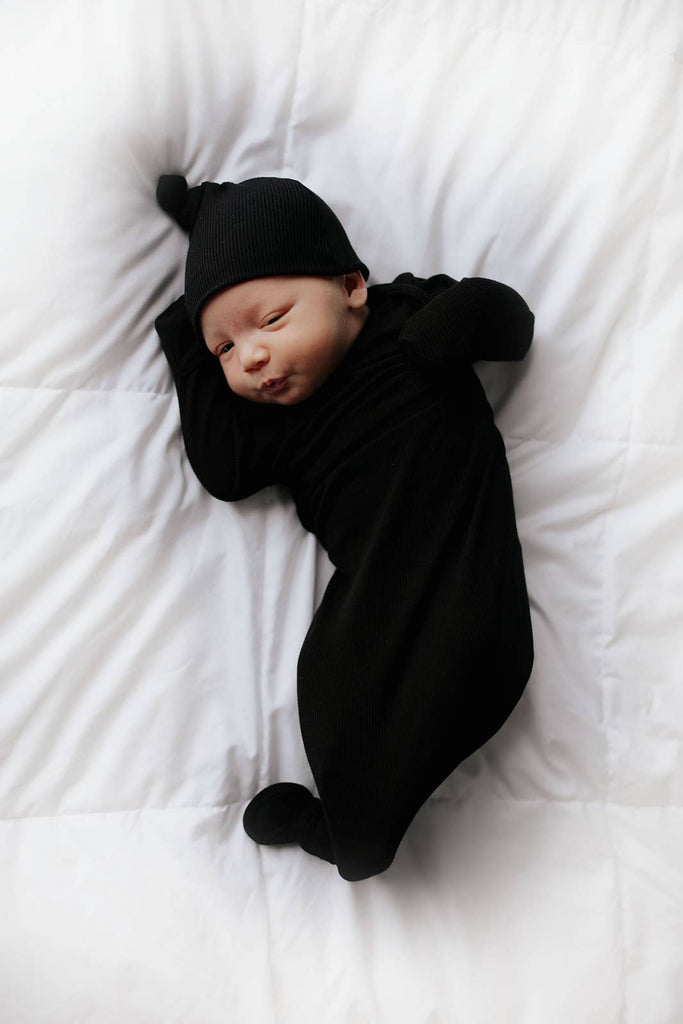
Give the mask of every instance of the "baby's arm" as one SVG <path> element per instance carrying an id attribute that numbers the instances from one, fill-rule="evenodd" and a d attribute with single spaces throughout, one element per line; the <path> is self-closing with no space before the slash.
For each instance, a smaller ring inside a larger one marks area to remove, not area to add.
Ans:
<path id="1" fill-rule="evenodd" d="M 520 360 L 527 354 L 533 336 L 534 316 L 521 296 L 509 286 L 484 278 L 464 278 L 457 283 L 443 275 L 438 275 L 425 281 L 413 280 L 421 285 L 427 295 L 432 296 L 424 307 L 407 320 L 399 337 L 424 360 L 435 367 L 445 366 L 461 360 L 470 363 L 479 360 Z"/>
<path id="2" fill-rule="evenodd" d="M 239 409 L 240 400 L 230 391 L 219 362 L 197 341 L 182 296 L 157 317 L 155 326 L 174 378 L 179 403 L 181 423 L 188 460 L 201 483 L 214 497 L 227 501 L 238 500 L 252 494 L 271 483 L 271 453 L 266 436 L 260 436 L 258 425 L 251 426 Z"/>

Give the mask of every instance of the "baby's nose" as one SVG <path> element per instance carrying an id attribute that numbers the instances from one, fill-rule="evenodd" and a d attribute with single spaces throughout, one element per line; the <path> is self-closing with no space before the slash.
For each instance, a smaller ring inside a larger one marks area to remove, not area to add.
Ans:
<path id="1" fill-rule="evenodd" d="M 244 370 L 253 370 L 258 369 L 267 364 L 269 360 L 269 355 L 267 350 L 263 345 L 248 346 L 242 353 L 242 366 Z"/>

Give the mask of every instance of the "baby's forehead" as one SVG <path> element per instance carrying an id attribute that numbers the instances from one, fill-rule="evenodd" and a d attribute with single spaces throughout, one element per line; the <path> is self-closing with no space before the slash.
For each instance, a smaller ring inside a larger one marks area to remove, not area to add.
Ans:
<path id="1" fill-rule="evenodd" d="M 252 279 L 231 286 L 219 292 L 207 301 L 201 313 L 201 320 L 204 331 L 215 323 L 229 320 L 237 324 L 252 319 L 260 313 L 264 306 L 276 300 L 283 300 L 295 290 L 294 279 L 272 277 Z"/>
<path id="2" fill-rule="evenodd" d="M 247 312 L 252 312 L 264 302 L 270 301 L 276 295 L 283 295 L 296 290 L 297 279 L 290 277 L 267 277 L 251 279 L 231 286 L 218 294 L 224 297 L 224 305 Z"/>
<path id="3" fill-rule="evenodd" d="M 208 302 L 221 302 L 223 305 L 246 309 L 254 307 L 264 298 L 282 286 L 282 281 L 278 284 L 275 278 L 260 278 L 244 281 L 230 286 L 216 293 Z"/>

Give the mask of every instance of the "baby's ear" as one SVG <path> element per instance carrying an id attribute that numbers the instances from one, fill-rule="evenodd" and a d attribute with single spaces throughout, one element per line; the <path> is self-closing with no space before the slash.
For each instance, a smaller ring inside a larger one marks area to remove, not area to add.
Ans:
<path id="1" fill-rule="evenodd" d="M 344 286 L 351 308 L 358 309 L 364 306 L 367 300 L 368 289 L 362 274 L 359 270 L 344 274 Z"/>

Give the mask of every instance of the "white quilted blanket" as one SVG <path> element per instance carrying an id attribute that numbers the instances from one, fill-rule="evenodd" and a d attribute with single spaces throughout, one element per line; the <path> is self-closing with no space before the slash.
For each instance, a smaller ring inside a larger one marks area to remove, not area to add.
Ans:
<path id="1" fill-rule="evenodd" d="M 2 607 L 0 723 L 0 1019 L 5 1024 L 677 1024 L 683 1021 L 683 613 L 683 300 L 683 121 L 682 114 L 683 4 L 678 0 L 30 0 L 2 4 L 2 89 L 0 375 L 0 531 Z M 270 781 L 312 782 L 297 727 L 296 655 L 331 568 L 279 489 L 227 506 L 204 493 L 185 461 L 171 376 L 153 330 L 153 318 L 182 291 L 183 235 L 154 204 L 156 177 L 172 170 L 194 183 L 271 174 L 300 178 L 336 210 L 376 283 L 404 271 L 498 278 L 519 290 L 537 315 L 534 350 L 522 366 L 479 365 L 508 448 L 533 614 L 537 660 L 527 693 L 503 731 L 456 772 L 420 812 L 388 873 L 355 885 L 296 848 L 260 849 L 242 832 L 241 815 L 250 796 Z"/>

